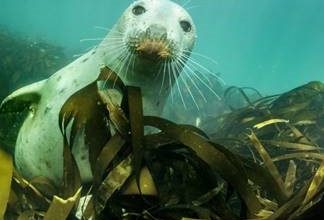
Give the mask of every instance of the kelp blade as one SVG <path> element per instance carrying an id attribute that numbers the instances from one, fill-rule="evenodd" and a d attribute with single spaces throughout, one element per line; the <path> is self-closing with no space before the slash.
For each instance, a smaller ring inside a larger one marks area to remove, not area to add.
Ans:
<path id="1" fill-rule="evenodd" d="M 6 209 L 9 198 L 12 177 L 13 171 L 13 164 L 11 156 L 9 155 L 0 148 L 0 197 L 0 219 L 3 219 L 5 214 Z"/>

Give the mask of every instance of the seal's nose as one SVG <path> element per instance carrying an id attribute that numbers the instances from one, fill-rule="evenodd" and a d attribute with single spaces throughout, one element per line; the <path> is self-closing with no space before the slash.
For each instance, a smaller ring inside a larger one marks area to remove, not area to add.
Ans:
<path id="1" fill-rule="evenodd" d="M 167 38 L 167 30 L 164 26 L 157 24 L 153 24 L 151 25 L 146 29 L 146 33 L 148 36 L 155 37 L 160 37 Z"/>

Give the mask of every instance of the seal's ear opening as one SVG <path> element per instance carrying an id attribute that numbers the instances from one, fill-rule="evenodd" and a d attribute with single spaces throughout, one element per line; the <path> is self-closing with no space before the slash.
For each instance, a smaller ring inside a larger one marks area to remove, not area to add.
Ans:
<path id="1" fill-rule="evenodd" d="M 3 147 L 9 152 L 13 153 L 14 149 L 15 142 L 18 135 L 19 129 L 24 121 L 32 105 L 37 105 L 41 97 L 41 91 L 45 83 L 45 80 L 26 86 L 14 92 L 4 99 L 0 106 L 0 142 Z"/>

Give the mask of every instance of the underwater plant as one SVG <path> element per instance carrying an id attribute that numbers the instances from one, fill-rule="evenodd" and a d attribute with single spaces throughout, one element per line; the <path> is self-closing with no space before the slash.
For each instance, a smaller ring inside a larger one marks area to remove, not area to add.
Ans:
<path id="1" fill-rule="evenodd" d="M 202 219 L 270 219 L 317 219 L 322 215 L 319 207 L 323 204 L 324 181 L 323 180 L 324 158 L 321 147 L 323 143 L 323 107 L 310 112 L 308 108 L 315 109 L 316 101 L 323 102 L 323 85 L 316 81 L 279 96 L 262 98 L 247 107 L 235 110 L 217 119 L 222 126 L 215 134 L 209 137 L 202 131 L 192 126 L 176 124 L 163 118 L 143 115 L 141 92 L 139 88 L 125 86 L 113 71 L 104 66 L 98 79 L 70 97 L 61 109 L 59 121 L 64 141 L 64 174 L 62 186 L 55 186 L 45 178 L 40 177 L 27 181 L 14 170 L 10 156 L 0 150 L 1 167 L 0 186 L 0 214 L 6 219 L 28 218 L 33 219 L 73 219 L 77 217 L 81 219 Z M 93 183 L 81 184 L 80 175 L 78 168 L 71 152 L 71 147 L 76 140 L 76 132 L 84 128 L 86 141 L 90 144 L 90 155 L 91 167 L 94 173 Z M 154 127 L 156 132 L 146 133 L 144 127 Z M 288 166 L 277 165 L 278 161 L 288 161 Z M 285 111 L 288 104 L 292 106 L 289 114 Z M 304 107 L 294 108 L 290 101 Z M 103 82 L 109 74 L 111 82 Z M 249 149 L 246 153 L 236 149 Z M 308 178 L 299 174 L 309 173 Z M 71 130 L 67 129 L 71 122 Z M 272 150 L 273 146 L 280 150 Z M 121 105 L 117 102 L 121 98 Z"/>

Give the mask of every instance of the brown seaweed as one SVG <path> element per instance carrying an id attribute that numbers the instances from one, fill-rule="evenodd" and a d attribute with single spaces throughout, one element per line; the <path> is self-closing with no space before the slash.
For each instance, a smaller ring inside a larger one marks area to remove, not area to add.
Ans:
<path id="1" fill-rule="evenodd" d="M 321 126 L 323 113 L 322 108 L 314 108 L 323 99 L 321 86 L 317 83 L 307 84 L 304 96 L 300 96 L 301 88 L 276 97 L 264 98 L 250 103 L 247 107 L 234 110 L 216 121 L 222 123 L 219 130 L 209 138 L 205 133 L 191 126 L 180 125 L 159 117 L 143 116 L 140 89 L 118 83 L 116 87 L 122 98 L 120 103 L 113 93 L 116 77 L 112 77 L 113 83 L 100 83 L 114 73 L 106 67 L 102 69 L 98 80 L 73 95 L 65 104 L 60 114 L 60 125 L 65 142 L 64 167 L 65 175 L 73 178 L 64 178 L 64 187 L 57 188 L 44 179 L 27 181 L 17 173 L 13 172 L 13 182 L 5 218 L 10 219 L 29 217 L 33 219 L 57 219 L 59 211 L 63 218 L 73 218 L 80 196 L 93 195 L 83 210 L 83 219 L 153 219 L 221 219 L 225 220 L 246 219 L 295 219 L 304 220 L 314 216 L 310 211 L 318 212 L 324 188 L 323 173 L 323 156 L 321 148 L 323 144 L 323 130 Z M 93 148 L 90 152 L 92 168 L 94 175 L 93 184 L 83 184 L 81 191 L 77 167 L 70 149 L 78 132 L 85 131 L 87 142 Z M 144 126 L 154 127 L 157 132 L 151 134 L 144 132 Z M 71 122 L 71 136 L 65 131 Z M 292 107 L 293 114 L 287 114 L 288 105 Z M 150 186 L 150 190 L 145 190 L 145 184 Z M 0 185 L 0 192 L 6 189 Z M 293 102 L 285 99 L 298 99 Z M 82 103 L 83 109 L 77 108 Z M 308 94 L 309 86 L 312 94 Z"/>

